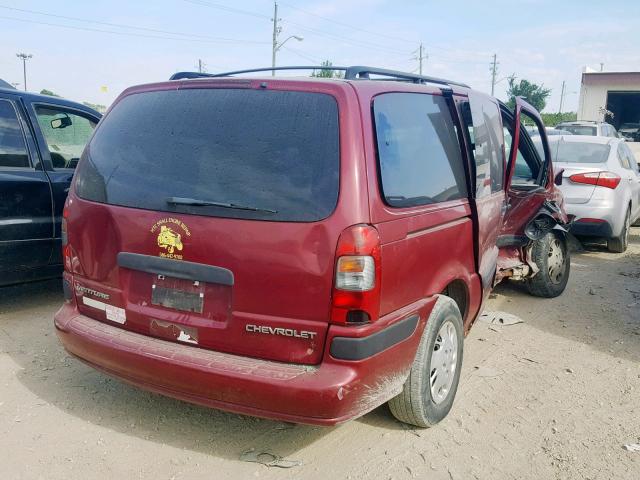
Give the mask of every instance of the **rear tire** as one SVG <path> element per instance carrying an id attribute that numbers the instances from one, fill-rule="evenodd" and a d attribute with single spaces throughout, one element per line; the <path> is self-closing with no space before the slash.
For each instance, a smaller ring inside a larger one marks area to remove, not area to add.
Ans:
<path id="1" fill-rule="evenodd" d="M 607 246 L 609 251 L 615 253 L 623 253 L 627 250 L 628 246 L 628 239 L 630 227 L 630 220 L 631 212 L 629 208 L 626 214 L 624 223 L 623 230 L 620 235 L 607 240 Z"/>
<path id="2" fill-rule="evenodd" d="M 542 239 L 535 241 L 532 250 L 532 260 L 539 267 L 539 271 L 531 278 L 527 280 L 527 287 L 530 294 L 534 296 L 546 298 L 553 298 L 562 294 L 566 287 L 570 273 L 570 255 L 568 245 L 565 237 L 552 231 L 546 234 Z"/>
<path id="3" fill-rule="evenodd" d="M 392 414 L 402 422 L 420 427 L 431 427 L 446 417 L 452 407 L 459 381 L 463 355 L 463 321 L 457 305 L 451 298 L 440 295 L 427 322 L 409 375 L 400 394 L 388 402 Z"/>

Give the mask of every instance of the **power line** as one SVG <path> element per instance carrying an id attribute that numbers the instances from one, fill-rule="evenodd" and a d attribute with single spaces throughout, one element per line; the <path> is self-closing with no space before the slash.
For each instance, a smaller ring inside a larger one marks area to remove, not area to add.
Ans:
<path id="1" fill-rule="evenodd" d="M 391 48 L 387 46 L 363 40 L 356 40 L 336 34 L 333 34 L 316 29 L 294 21 L 285 20 L 285 22 L 298 28 L 319 36 L 323 36 L 335 40 L 340 40 L 362 48 L 373 48 L 403 55 L 407 53 L 398 49 Z M 211 2 L 204 0 L 182 0 L 188 3 L 238 14 L 245 15 L 272 21 L 270 16 L 259 14 L 252 12 Z"/>
<path id="2" fill-rule="evenodd" d="M 303 13 L 349 29 L 358 31 L 379 37 L 386 38 L 412 44 L 416 44 L 416 41 L 396 36 L 386 34 L 378 31 L 368 30 L 358 26 L 333 19 L 305 10 L 285 2 L 280 1 L 280 4 L 285 5 L 290 8 L 299 11 Z M 426 47 L 446 51 L 453 51 L 453 49 L 436 45 L 423 45 Z"/>
<path id="3" fill-rule="evenodd" d="M 385 45 L 364 40 L 350 38 L 342 35 L 327 32 L 290 20 L 282 21 L 294 26 L 309 33 L 338 41 L 341 41 L 362 48 L 372 48 L 390 53 L 401 55 L 406 55 L 407 52 L 402 50 Z M 181 0 L 188 3 L 238 14 L 245 15 L 272 21 L 272 18 L 269 16 L 216 3 L 204 0 Z M 382 33 L 364 29 L 342 22 L 330 19 L 299 8 L 287 3 L 279 2 L 295 10 L 299 11 L 348 28 L 379 37 L 391 38 L 409 43 L 416 43 L 409 40 L 391 36 Z M 452 49 L 430 44 L 429 47 L 445 51 L 455 51 Z"/>
<path id="4" fill-rule="evenodd" d="M 54 27 L 85 31 L 89 31 L 134 37 L 184 41 L 210 43 L 224 43 L 222 44 L 236 43 L 265 44 L 270 42 L 249 41 L 226 39 L 215 40 L 211 39 L 185 38 L 143 34 L 131 32 L 122 32 L 86 27 L 67 25 L 19 18 L 3 16 L 0 16 L 0 19 L 11 20 L 26 23 L 36 24 Z"/>
<path id="5" fill-rule="evenodd" d="M 415 41 L 399 37 L 388 35 L 380 32 L 376 32 L 369 30 L 353 25 L 336 20 L 328 18 L 312 12 L 297 7 L 285 2 L 279 2 L 283 5 L 285 5 L 290 8 L 301 12 L 307 15 L 309 15 L 347 28 L 376 36 L 404 42 L 409 43 L 415 44 Z"/>
<path id="6" fill-rule="evenodd" d="M 322 61 L 315 57 L 310 56 L 305 53 L 304 53 L 297 49 L 289 47 L 282 47 L 283 49 L 288 51 L 299 57 L 312 62 L 315 63 L 320 64 Z"/>
<path id="7" fill-rule="evenodd" d="M 1 9 L 9 10 L 19 12 L 45 16 L 80 22 L 84 22 L 112 27 L 129 29 L 155 33 L 166 34 L 210 40 L 218 42 L 231 42 L 254 43 L 258 43 L 262 44 L 267 42 L 253 41 L 211 36 L 162 30 L 123 24 L 112 23 L 83 18 L 67 16 L 45 12 L 23 9 L 2 5 L 0 5 Z"/>
<path id="8" fill-rule="evenodd" d="M 429 53 L 429 58 L 437 58 L 439 62 L 443 63 L 466 64 L 472 64 L 485 65 L 486 63 L 485 61 L 471 60 L 460 58 L 456 58 L 455 56 L 449 55 Z M 412 59 L 415 60 L 415 58 Z"/>
<path id="9" fill-rule="evenodd" d="M 270 20 L 270 18 L 268 15 L 258 14 L 254 12 L 239 9 L 203 0 L 182 0 L 188 3 L 207 7 L 229 12 L 234 13 Z"/>
<path id="10" fill-rule="evenodd" d="M 295 26 L 299 29 L 310 33 L 316 35 L 344 42 L 359 47 L 364 48 L 381 50 L 400 55 L 405 55 L 408 53 L 402 50 L 391 48 L 384 45 L 374 43 L 363 40 L 356 40 L 336 34 L 330 33 L 300 24 L 300 23 L 288 20 L 284 20 L 285 23 Z"/>

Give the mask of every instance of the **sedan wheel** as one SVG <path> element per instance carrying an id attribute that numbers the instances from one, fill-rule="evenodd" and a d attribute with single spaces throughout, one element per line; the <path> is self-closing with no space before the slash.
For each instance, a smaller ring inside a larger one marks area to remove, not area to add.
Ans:
<path id="1" fill-rule="evenodd" d="M 630 229 L 631 217 L 631 212 L 629 208 L 626 214 L 622 232 L 618 237 L 615 237 L 608 240 L 607 243 L 608 250 L 615 253 L 622 253 L 626 251 L 628 246 L 628 241 Z"/>

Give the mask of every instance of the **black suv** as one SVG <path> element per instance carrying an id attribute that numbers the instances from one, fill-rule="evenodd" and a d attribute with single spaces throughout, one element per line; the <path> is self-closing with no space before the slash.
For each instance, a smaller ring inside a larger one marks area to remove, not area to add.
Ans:
<path id="1" fill-rule="evenodd" d="M 62 272 L 61 245 L 61 215 L 75 167 L 84 148 L 101 116 L 98 112 L 86 106 L 56 97 L 28 93 L 9 88 L 0 88 L 0 285 L 57 276 Z"/>

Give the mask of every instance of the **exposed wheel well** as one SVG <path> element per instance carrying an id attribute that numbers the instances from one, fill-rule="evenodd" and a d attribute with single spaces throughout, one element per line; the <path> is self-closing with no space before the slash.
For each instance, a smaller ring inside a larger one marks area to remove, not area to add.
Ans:
<path id="1" fill-rule="evenodd" d="M 454 280 L 446 286 L 442 293 L 442 294 L 447 296 L 454 300 L 458 307 L 460 311 L 463 321 L 465 321 L 468 313 L 468 306 L 469 296 L 467 287 L 465 283 L 461 280 Z"/>

